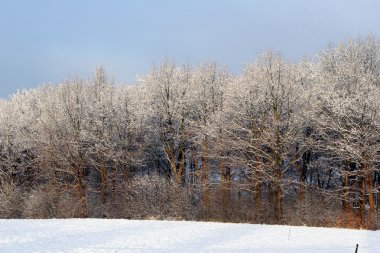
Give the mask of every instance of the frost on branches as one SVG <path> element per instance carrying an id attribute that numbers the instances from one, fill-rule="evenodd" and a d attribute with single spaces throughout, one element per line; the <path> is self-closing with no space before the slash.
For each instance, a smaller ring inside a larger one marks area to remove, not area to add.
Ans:
<path id="1" fill-rule="evenodd" d="M 256 61 L 247 65 L 242 75 L 235 76 L 228 72 L 228 68 L 214 63 L 179 66 L 167 60 L 156 66 L 134 86 L 116 85 L 101 67 L 88 79 L 70 79 L 58 85 L 44 85 L 32 90 L 20 91 L 9 99 L 0 101 L 0 217 L 7 218 L 90 217 L 180 219 L 327 226 L 363 227 L 376 229 L 379 223 L 380 151 L 380 53 L 378 39 L 370 36 L 363 39 L 353 39 L 322 51 L 315 58 L 304 58 L 297 62 L 286 61 L 278 52 L 269 51 L 259 55 Z"/>

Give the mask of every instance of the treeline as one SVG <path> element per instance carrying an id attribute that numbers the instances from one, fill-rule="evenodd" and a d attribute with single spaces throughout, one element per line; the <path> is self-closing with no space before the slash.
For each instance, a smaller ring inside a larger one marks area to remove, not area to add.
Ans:
<path id="1" fill-rule="evenodd" d="M 59 85 L 46 85 L 35 89 L 18 92 L 9 99 L 0 101 L 0 216 L 4 218 L 21 218 L 86 217 L 181 219 L 325 226 L 363 227 L 376 229 L 379 221 L 380 159 L 380 48 L 376 38 L 369 36 L 363 39 L 351 39 L 334 47 L 326 48 L 315 57 L 293 62 L 287 61 L 277 53 L 271 51 L 263 53 L 238 76 L 231 75 L 226 68 L 213 63 L 196 66 L 188 65 L 178 66 L 167 60 L 157 66 L 134 86 L 115 85 L 101 67 L 90 79 L 71 79 Z"/>

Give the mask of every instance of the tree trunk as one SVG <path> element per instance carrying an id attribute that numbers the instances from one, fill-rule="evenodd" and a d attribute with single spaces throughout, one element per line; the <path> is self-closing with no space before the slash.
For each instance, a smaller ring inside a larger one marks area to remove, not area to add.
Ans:
<path id="1" fill-rule="evenodd" d="M 377 212 L 379 215 L 380 209 L 380 174 L 378 171 L 376 172 L 377 178 L 376 183 L 377 181 L 377 187 L 376 185 L 377 189 L 376 197 L 377 205 Z"/>
<path id="2" fill-rule="evenodd" d="M 180 185 L 184 183 L 184 177 L 186 166 L 185 147 L 184 143 L 185 141 L 183 135 L 184 127 L 184 123 L 182 119 L 181 130 L 181 136 L 179 145 L 178 164 L 177 163 L 178 169 L 176 177 L 177 183 L 179 185 Z"/>
<path id="3" fill-rule="evenodd" d="M 88 208 L 88 203 L 87 196 L 85 188 L 84 179 L 84 164 L 83 160 L 80 164 L 82 166 L 77 166 L 78 184 L 78 188 L 79 192 L 80 200 L 83 204 L 82 217 L 84 218 L 88 218 L 89 211 Z"/>
<path id="4" fill-rule="evenodd" d="M 365 219 L 365 215 L 366 197 L 366 191 L 365 178 L 363 177 L 361 177 L 360 182 L 361 191 L 360 206 L 360 215 L 361 221 L 364 225 Z"/>
<path id="5" fill-rule="evenodd" d="M 102 164 L 100 174 L 101 172 L 101 203 L 104 204 L 106 203 L 106 196 L 107 180 L 107 169 L 105 164 Z"/>
<path id="6" fill-rule="evenodd" d="M 295 157 L 296 162 L 295 163 L 297 171 L 300 173 L 300 185 L 299 200 L 302 206 L 304 205 L 305 199 L 305 175 L 304 170 L 301 165 L 299 153 L 299 149 L 297 144 L 296 150 Z"/>
<path id="7" fill-rule="evenodd" d="M 281 221 L 283 218 L 283 196 L 282 183 L 281 164 L 281 161 L 279 155 L 276 159 L 275 171 L 276 183 L 275 182 L 276 188 L 276 217 L 278 221 Z"/>
<path id="8" fill-rule="evenodd" d="M 203 149 L 202 164 L 202 177 L 203 181 L 202 183 L 204 188 L 203 193 L 203 203 L 204 205 L 207 218 L 209 218 L 210 214 L 210 191 L 209 187 L 210 187 L 209 183 L 209 178 L 208 157 L 208 145 L 207 136 L 205 136 L 205 138 L 203 142 L 203 146 L 204 150 Z"/>
<path id="9" fill-rule="evenodd" d="M 275 116 L 277 125 L 276 130 L 276 143 L 275 164 L 275 177 L 276 183 L 275 181 L 276 189 L 276 206 L 277 211 L 276 215 L 279 222 L 283 219 L 283 196 L 282 183 L 281 162 L 281 157 L 282 147 L 280 123 L 281 119 L 280 113 L 277 107 L 275 111 Z"/>
<path id="10" fill-rule="evenodd" d="M 176 181 L 178 177 L 177 174 L 176 166 L 175 149 L 175 145 L 174 136 L 175 132 L 173 127 L 171 126 L 170 125 L 169 130 L 170 134 L 169 147 L 167 151 L 165 152 L 168 154 L 169 158 L 171 173 L 170 172 L 171 178 L 175 177 L 174 178 Z"/>
<path id="11" fill-rule="evenodd" d="M 375 225 L 375 205 L 374 190 L 373 177 L 373 173 L 370 171 L 368 171 L 367 178 L 366 182 L 368 190 L 369 200 L 370 211 L 369 216 L 369 226 L 372 227 Z"/>
<path id="12" fill-rule="evenodd" d="M 221 176 L 222 176 L 221 180 L 222 186 L 222 194 L 223 214 L 223 219 L 225 222 L 228 218 L 228 211 L 230 207 L 230 197 L 231 177 L 231 173 L 229 168 L 226 168 L 225 164 L 225 160 L 223 156 L 224 155 L 222 155 L 220 163 Z"/>
<path id="13" fill-rule="evenodd" d="M 117 185 L 116 187 L 117 179 L 117 165 L 112 163 L 111 166 L 111 170 L 112 176 L 111 174 L 112 179 L 111 186 L 112 190 L 111 201 L 114 206 L 116 198 L 117 190 Z"/>
<path id="14" fill-rule="evenodd" d="M 262 186 L 261 177 L 261 173 L 258 168 L 256 168 L 255 173 L 255 189 L 254 187 L 255 193 L 255 202 L 256 212 L 259 214 L 261 212 L 262 204 Z"/>
<path id="15" fill-rule="evenodd" d="M 195 148 L 193 152 L 193 156 L 194 166 L 195 167 L 194 170 L 193 181 L 194 185 L 202 181 L 201 177 L 202 177 L 199 167 L 199 161 L 196 148 Z"/>
<path id="16" fill-rule="evenodd" d="M 342 201 L 343 211 L 346 215 L 350 212 L 349 193 L 349 172 L 348 163 L 346 160 L 344 163 L 344 173 L 343 190 L 343 199 Z"/>

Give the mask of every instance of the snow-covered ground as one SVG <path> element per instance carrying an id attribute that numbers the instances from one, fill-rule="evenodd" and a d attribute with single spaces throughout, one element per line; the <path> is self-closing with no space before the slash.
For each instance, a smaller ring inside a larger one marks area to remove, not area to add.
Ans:
<path id="1" fill-rule="evenodd" d="M 15 252 L 19 253 L 44 252 L 139 252 L 181 253 L 214 252 L 220 253 L 227 252 L 241 253 L 250 252 L 271 253 L 275 252 L 288 253 L 302 252 L 307 253 L 313 252 L 330 253 L 355 253 L 355 244 L 359 244 L 359 253 L 369 252 L 373 253 L 380 252 L 380 232 L 339 229 L 261 225 L 233 224 L 175 221 L 142 221 L 120 220 L 82 219 L 68 219 L 64 220 L 0 220 L 0 253 Z"/>

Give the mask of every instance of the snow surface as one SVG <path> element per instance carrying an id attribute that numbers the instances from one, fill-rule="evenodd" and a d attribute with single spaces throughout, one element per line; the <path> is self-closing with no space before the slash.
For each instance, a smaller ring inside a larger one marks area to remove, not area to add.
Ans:
<path id="1" fill-rule="evenodd" d="M 226 252 L 248 253 L 254 252 L 267 253 L 271 252 L 293 253 L 297 252 L 350 253 L 355 253 L 355 244 L 359 244 L 359 253 L 369 252 L 373 253 L 380 252 L 380 231 L 375 231 L 301 227 L 266 225 L 232 224 L 197 222 L 175 221 L 148 221 L 89 219 L 67 219 L 63 220 L 54 219 L 50 220 L 0 220 L 0 253 L 15 252 L 19 253 L 26 252 L 110 252 L 148 252 L 171 253 L 178 252 L 182 253 L 211 252 L 221 253 Z"/>

